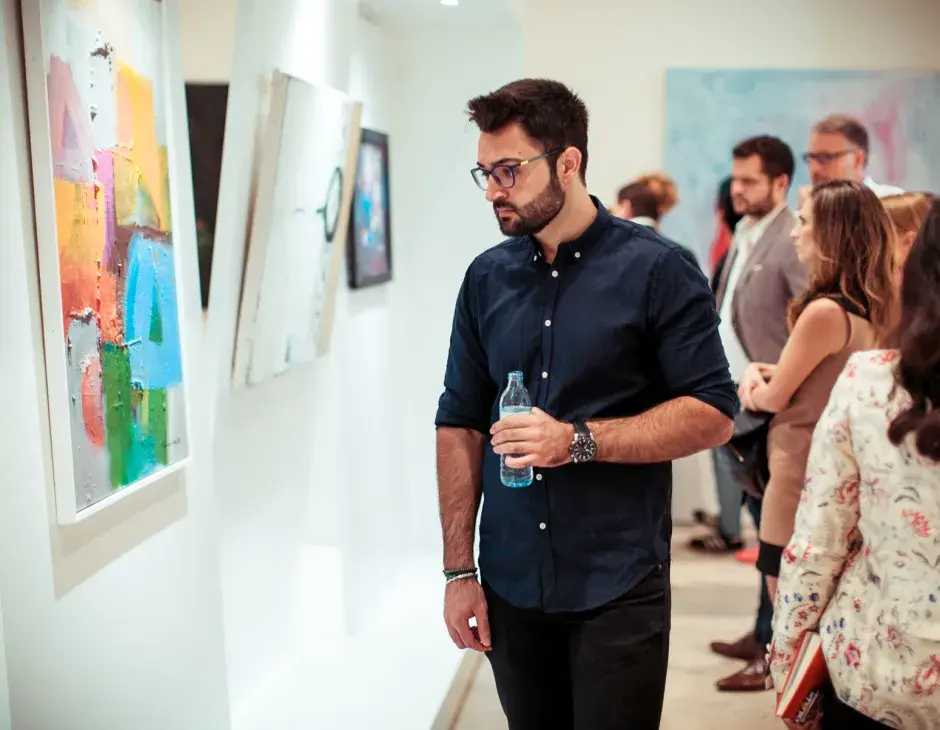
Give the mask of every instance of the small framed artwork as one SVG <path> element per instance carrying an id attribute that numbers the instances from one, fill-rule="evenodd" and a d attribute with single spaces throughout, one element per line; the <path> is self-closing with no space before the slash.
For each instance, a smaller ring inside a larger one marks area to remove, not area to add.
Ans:
<path id="1" fill-rule="evenodd" d="M 165 55 L 175 20 L 160 0 L 102 0 L 92 3 L 63 0 L 38 0 L 22 3 L 38 253 L 53 474 L 58 524 L 77 523 L 129 494 L 184 468 L 189 458 L 188 422 L 181 333 L 181 301 L 178 281 L 179 243 L 171 204 L 175 191 L 172 143 L 171 86 Z"/>
<path id="2" fill-rule="evenodd" d="M 392 277 L 388 135 L 364 128 L 361 135 L 350 225 L 347 262 L 349 287 L 354 289 L 366 287 L 390 281 Z"/>

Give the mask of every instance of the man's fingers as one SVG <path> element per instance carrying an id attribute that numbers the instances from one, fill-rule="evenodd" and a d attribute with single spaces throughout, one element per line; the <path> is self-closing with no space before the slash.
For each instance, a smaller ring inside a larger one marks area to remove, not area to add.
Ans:
<path id="1" fill-rule="evenodd" d="M 450 637 L 457 648 L 462 650 L 466 648 L 460 638 L 459 634 L 448 625 L 447 628 Z"/>
<path id="2" fill-rule="evenodd" d="M 480 643 L 487 649 L 491 649 L 491 638 L 490 627 L 488 619 L 488 609 L 485 601 L 476 607 L 475 614 L 477 625 L 477 631 Z"/>
<path id="3" fill-rule="evenodd" d="M 494 446 L 506 443 L 514 443 L 531 440 L 532 431 L 528 428 L 511 428 L 496 433 L 490 441 Z"/>
<path id="4" fill-rule="evenodd" d="M 538 451 L 538 445 L 531 442 L 507 442 L 493 447 L 494 451 L 497 455 L 513 454 L 514 455 L 528 455 Z"/>
<path id="5" fill-rule="evenodd" d="M 507 467 L 514 469 L 525 468 L 531 466 L 539 466 L 542 458 L 537 454 L 531 453 L 520 457 L 507 456 L 505 462 Z"/>
<path id="6" fill-rule="evenodd" d="M 465 648 L 477 651 L 483 651 L 482 645 L 474 637 L 468 621 L 461 621 L 455 628 Z"/>

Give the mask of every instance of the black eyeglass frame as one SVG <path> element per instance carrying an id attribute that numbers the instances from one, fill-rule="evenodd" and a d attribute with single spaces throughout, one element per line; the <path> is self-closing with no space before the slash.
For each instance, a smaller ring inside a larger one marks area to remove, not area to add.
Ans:
<path id="1" fill-rule="evenodd" d="M 488 181 L 491 176 L 496 180 L 497 185 L 504 189 L 510 189 L 516 185 L 516 171 L 521 168 L 539 160 L 551 157 L 561 153 L 565 150 L 563 148 L 549 151 L 519 162 L 513 163 L 504 163 L 496 165 L 491 169 L 487 170 L 479 165 L 471 170 L 471 176 L 478 187 L 482 190 L 486 191 L 488 187 Z M 507 186 L 500 182 L 499 178 L 494 176 L 494 171 L 501 168 L 505 169 L 508 173 L 510 177 L 510 182 Z"/>
<path id="2" fill-rule="evenodd" d="M 829 164 L 842 157 L 855 153 L 860 148 L 855 147 L 832 153 L 824 153 L 804 152 L 801 156 L 802 160 L 807 164 L 812 160 L 816 160 L 823 164 Z"/>

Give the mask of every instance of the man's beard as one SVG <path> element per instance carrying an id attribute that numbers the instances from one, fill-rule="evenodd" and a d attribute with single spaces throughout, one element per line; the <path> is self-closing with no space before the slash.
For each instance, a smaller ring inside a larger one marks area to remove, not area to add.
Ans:
<path id="1" fill-rule="evenodd" d="M 549 183 L 536 199 L 521 207 L 517 207 L 506 203 L 494 203 L 494 210 L 502 235 L 517 236 L 533 235 L 539 233 L 554 220 L 563 208 L 566 198 L 557 176 L 553 174 Z M 505 210 L 510 210 L 516 213 L 516 218 L 511 220 L 503 220 L 498 213 Z"/>
<path id="2" fill-rule="evenodd" d="M 736 212 L 742 212 L 744 215 L 759 218 L 765 216 L 775 209 L 775 205 L 772 195 L 768 195 L 764 200 L 753 203 L 745 200 L 745 206 L 743 211 L 739 211 L 739 206 L 735 204 L 734 207 Z"/>

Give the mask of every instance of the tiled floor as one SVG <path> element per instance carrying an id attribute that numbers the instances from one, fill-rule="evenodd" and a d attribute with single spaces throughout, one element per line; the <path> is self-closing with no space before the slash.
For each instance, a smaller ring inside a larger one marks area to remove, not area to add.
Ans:
<path id="1" fill-rule="evenodd" d="M 752 626 L 757 596 L 757 574 L 753 567 L 740 564 L 731 557 L 700 557 L 683 549 L 690 530 L 676 528 L 673 566 L 673 622 L 669 675 L 661 730 L 685 730 L 690 727 L 689 717 L 695 718 L 695 730 L 775 730 L 783 725 L 772 717 L 773 693 L 731 694 L 717 693 L 713 682 L 741 667 L 743 663 L 723 659 L 709 652 L 708 641 L 715 639 L 736 639 Z M 507 726 L 499 705 L 489 664 L 484 661 L 454 730 L 505 730 Z"/>

